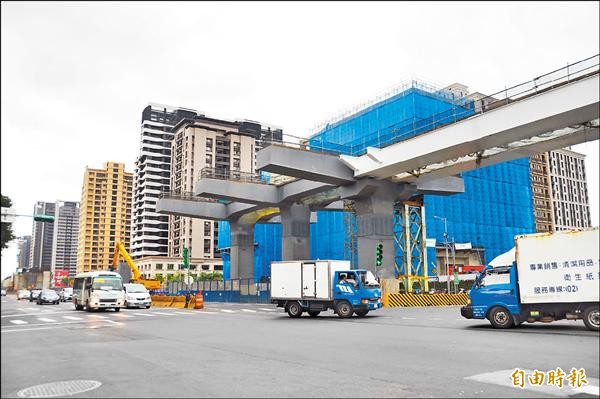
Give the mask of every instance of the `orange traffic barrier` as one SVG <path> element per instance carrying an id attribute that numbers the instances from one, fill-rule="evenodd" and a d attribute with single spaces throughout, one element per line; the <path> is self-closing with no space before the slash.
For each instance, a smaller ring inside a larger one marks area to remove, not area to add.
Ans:
<path id="1" fill-rule="evenodd" d="M 202 291 L 199 291 L 196 295 L 195 300 L 195 304 L 194 309 L 203 309 L 204 306 L 203 295 Z"/>

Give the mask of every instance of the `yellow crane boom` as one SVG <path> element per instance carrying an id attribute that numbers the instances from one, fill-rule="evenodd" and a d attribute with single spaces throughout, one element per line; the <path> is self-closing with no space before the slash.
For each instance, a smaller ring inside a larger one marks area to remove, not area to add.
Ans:
<path id="1" fill-rule="evenodd" d="M 139 270 L 129 255 L 122 242 L 117 242 L 115 248 L 113 256 L 113 262 L 112 262 L 114 270 L 117 270 L 119 255 L 120 254 L 125 260 L 132 272 L 133 276 L 134 277 L 130 280 L 134 283 L 140 283 L 144 285 L 146 289 L 151 290 L 160 290 L 160 281 L 155 279 L 143 279 L 141 274 Z"/>

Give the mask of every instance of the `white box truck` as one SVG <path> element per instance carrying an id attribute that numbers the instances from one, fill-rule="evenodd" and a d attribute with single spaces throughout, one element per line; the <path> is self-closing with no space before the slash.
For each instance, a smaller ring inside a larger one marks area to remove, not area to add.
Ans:
<path id="1" fill-rule="evenodd" d="M 507 328 L 525 322 L 550 322 L 563 319 L 576 320 L 581 318 L 589 329 L 598 331 L 600 324 L 599 302 L 600 298 L 599 245 L 599 228 L 522 235 L 515 237 L 515 248 L 493 260 L 480 274 L 469 294 L 471 303 L 461 309 L 461 313 L 465 318 L 488 319 L 495 328 Z"/>
<path id="2" fill-rule="evenodd" d="M 382 307 L 380 286 L 375 277 L 370 271 L 362 269 L 351 269 L 350 261 L 330 260 L 308 260 L 304 261 L 280 261 L 271 263 L 271 301 L 279 307 L 283 307 L 290 317 L 299 317 L 306 311 L 311 317 L 315 317 L 322 311 L 332 309 L 341 317 L 351 317 L 353 313 L 363 318 L 368 312 Z"/>

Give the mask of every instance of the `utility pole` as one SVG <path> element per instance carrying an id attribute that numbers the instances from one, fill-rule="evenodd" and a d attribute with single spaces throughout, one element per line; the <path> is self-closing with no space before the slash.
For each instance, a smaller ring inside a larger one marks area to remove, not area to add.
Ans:
<path id="1" fill-rule="evenodd" d="M 449 263 L 449 251 L 448 253 L 449 245 L 448 237 L 447 224 L 447 218 L 442 218 L 434 215 L 433 217 L 444 221 L 444 234 L 445 256 L 446 269 L 447 283 L 447 292 L 450 293 L 450 284 Z"/>

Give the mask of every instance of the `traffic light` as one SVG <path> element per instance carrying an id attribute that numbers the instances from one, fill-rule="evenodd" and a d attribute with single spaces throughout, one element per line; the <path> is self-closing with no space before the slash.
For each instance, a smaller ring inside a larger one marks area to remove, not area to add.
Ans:
<path id="1" fill-rule="evenodd" d="M 34 221 L 43 222 L 54 222 L 55 219 L 54 216 L 48 215 L 38 214 L 40 215 L 34 215 L 33 217 Z"/>
<path id="2" fill-rule="evenodd" d="M 183 249 L 183 267 L 184 269 L 188 269 L 189 265 L 189 258 L 188 249 L 189 248 L 185 247 Z"/>
<path id="3" fill-rule="evenodd" d="M 376 266 L 378 267 L 382 266 L 383 254 L 383 245 L 382 243 L 378 243 L 376 247 Z"/>

